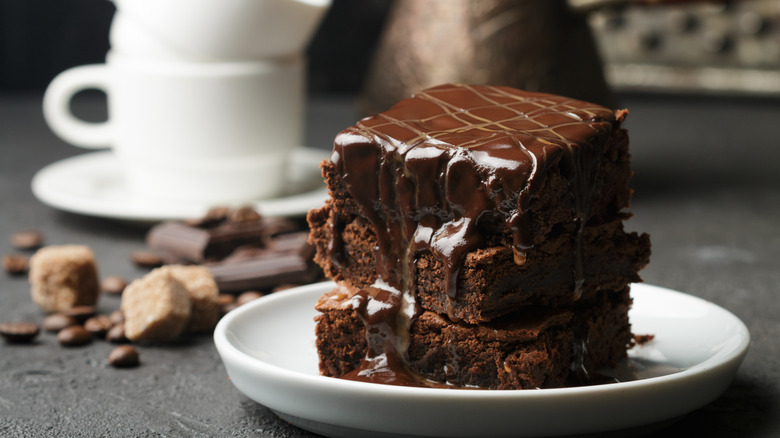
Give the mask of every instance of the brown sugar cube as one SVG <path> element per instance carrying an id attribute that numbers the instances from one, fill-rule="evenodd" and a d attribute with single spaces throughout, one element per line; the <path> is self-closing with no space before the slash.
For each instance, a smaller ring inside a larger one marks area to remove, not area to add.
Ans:
<path id="1" fill-rule="evenodd" d="M 98 298 L 98 274 L 94 254 L 90 248 L 80 245 L 46 246 L 40 249 L 29 259 L 29 279 L 31 286 L 31 295 L 34 302 L 46 312 L 51 313 L 62 311 L 81 305 L 95 305 Z"/>
<path id="2" fill-rule="evenodd" d="M 183 284 L 189 296 L 191 303 L 191 316 L 185 331 L 194 333 L 212 332 L 220 317 L 219 290 L 210 270 L 202 266 L 171 265 L 160 268 L 167 271 Z"/>
<path id="3" fill-rule="evenodd" d="M 149 341 L 153 342 L 170 340 L 182 333 L 190 317 L 191 311 L 190 299 L 184 285 L 171 274 L 169 270 L 158 268 L 127 286 L 122 296 L 121 309 L 125 319 L 124 325 L 125 335 L 130 341 Z"/>

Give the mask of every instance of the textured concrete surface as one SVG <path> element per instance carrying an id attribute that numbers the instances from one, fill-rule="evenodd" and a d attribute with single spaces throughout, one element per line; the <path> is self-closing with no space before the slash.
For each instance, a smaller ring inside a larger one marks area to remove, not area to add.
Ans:
<path id="1" fill-rule="evenodd" d="M 623 102 L 631 111 L 629 122 L 636 175 L 632 228 L 652 234 L 654 257 L 642 276 L 649 283 L 683 291 L 715 302 L 739 316 L 749 327 L 754 342 L 731 387 L 716 401 L 658 430 L 651 428 L 634 431 L 649 436 L 780 437 L 780 360 L 777 292 L 780 278 L 780 141 L 776 136 L 780 115 L 780 102 L 717 98 L 647 97 L 627 96 Z M 135 369 L 113 369 L 106 360 L 112 346 L 101 341 L 81 348 L 60 348 L 52 334 L 42 333 L 33 345 L 10 345 L 0 342 L 0 436 L 233 436 L 304 437 L 313 436 L 278 419 L 272 412 L 241 395 L 231 384 L 209 336 L 187 338 L 168 346 L 139 346 L 142 365 Z M 91 245 L 97 256 L 101 275 L 117 274 L 133 280 L 146 272 L 130 264 L 129 252 L 143 248 L 144 226 L 61 212 L 43 205 L 32 196 L 29 183 L 35 171 L 50 163 L 83 152 L 60 141 L 45 127 L 40 110 L 40 95 L 0 95 L 0 253 L 12 252 L 7 236 L 25 227 L 43 230 L 47 244 L 81 243 Z M 328 148 L 335 133 L 357 118 L 348 99 L 320 99 L 312 100 L 308 116 L 307 145 Z M 0 274 L 0 321 L 15 320 L 41 321 L 43 316 L 30 300 L 27 279 Z M 77 110 L 89 117 L 100 119 L 99 105 L 87 98 L 77 102 Z M 103 297 L 99 308 L 105 312 L 119 307 L 119 298 Z"/>

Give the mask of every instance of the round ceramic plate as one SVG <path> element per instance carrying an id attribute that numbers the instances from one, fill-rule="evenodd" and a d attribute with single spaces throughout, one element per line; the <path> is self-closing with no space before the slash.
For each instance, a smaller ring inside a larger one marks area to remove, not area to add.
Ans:
<path id="1" fill-rule="evenodd" d="M 750 338 L 746 326 L 731 313 L 711 303 L 680 292 L 643 284 L 632 285 L 634 304 L 630 314 L 634 333 L 655 335 L 653 340 L 632 349 L 623 368 L 632 372 L 632 381 L 582 387 L 513 391 L 501 391 L 402 387 L 341 380 L 318 375 L 318 360 L 314 342 L 314 305 L 321 294 L 333 287 L 332 283 L 318 283 L 271 295 L 234 310 L 221 320 L 214 333 L 215 342 L 232 383 L 248 397 L 266 406 L 293 425 L 324 435 L 346 437 L 436 436 L 457 437 L 559 436 L 651 427 L 692 411 L 714 400 L 728 387 L 748 349 Z"/>
<path id="2" fill-rule="evenodd" d="M 199 217 L 214 205 L 197 202 L 158 200 L 136 194 L 127 185 L 122 173 L 121 164 L 111 151 L 98 151 L 75 156 L 51 164 L 38 171 L 32 181 L 32 190 L 37 198 L 48 205 L 61 210 L 88 215 L 130 221 L 151 222 Z M 265 216 L 296 216 L 305 215 L 309 209 L 321 206 L 328 195 L 320 174 L 319 163 L 328 156 L 326 151 L 302 147 L 294 152 L 288 176 L 288 193 L 281 197 L 256 201 L 253 205 Z"/>

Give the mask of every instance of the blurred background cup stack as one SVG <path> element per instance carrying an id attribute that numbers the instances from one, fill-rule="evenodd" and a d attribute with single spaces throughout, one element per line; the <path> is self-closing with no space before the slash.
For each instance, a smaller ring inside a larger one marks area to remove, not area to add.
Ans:
<path id="1" fill-rule="evenodd" d="M 127 56 L 165 61 L 176 60 L 191 62 L 265 61 L 274 62 L 301 55 L 330 2 L 328 0 L 185 0 L 113 0 L 117 7 L 110 33 L 110 43 L 113 50 Z"/>
<path id="2" fill-rule="evenodd" d="M 110 48 L 105 64 L 78 66 L 62 72 L 49 85 L 44 96 L 44 116 L 51 129 L 68 143 L 84 148 L 110 148 L 122 165 L 129 187 L 140 195 L 203 202 L 240 202 L 277 196 L 284 190 L 287 160 L 292 152 L 302 145 L 305 91 L 305 49 L 331 0 L 115 0 L 116 10 L 109 33 Z M 74 116 L 69 104 L 74 95 L 85 89 L 105 90 L 108 103 L 108 121 L 91 124 Z"/>

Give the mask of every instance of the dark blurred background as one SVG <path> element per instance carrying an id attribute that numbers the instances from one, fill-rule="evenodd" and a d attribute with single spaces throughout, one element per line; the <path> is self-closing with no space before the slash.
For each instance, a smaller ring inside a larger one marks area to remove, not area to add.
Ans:
<path id="1" fill-rule="evenodd" d="M 780 96 L 780 0 L 767 0 L 671 2 L 672 6 L 638 6 L 639 0 L 625 0 L 622 8 L 603 8 L 604 0 L 567 0 L 576 10 L 598 10 L 588 14 L 588 20 L 605 63 L 605 74 L 610 85 L 619 90 L 659 92 L 673 91 Z M 15 90 L 42 90 L 57 73 L 77 65 L 102 62 L 109 47 L 108 34 L 115 7 L 110 0 L 0 0 L 0 93 Z M 361 88 L 393 0 L 334 0 L 309 47 L 309 91 L 314 94 L 357 93 Z"/>
<path id="2" fill-rule="evenodd" d="M 109 30 L 115 9 L 114 4 L 107 0 L 0 0 L 0 91 L 23 90 L 42 90 L 60 72 L 74 66 L 91 63 L 102 63 L 109 48 Z M 309 85 L 311 93 L 355 93 L 359 88 L 373 49 L 380 34 L 391 0 L 334 0 L 309 48 Z"/>

